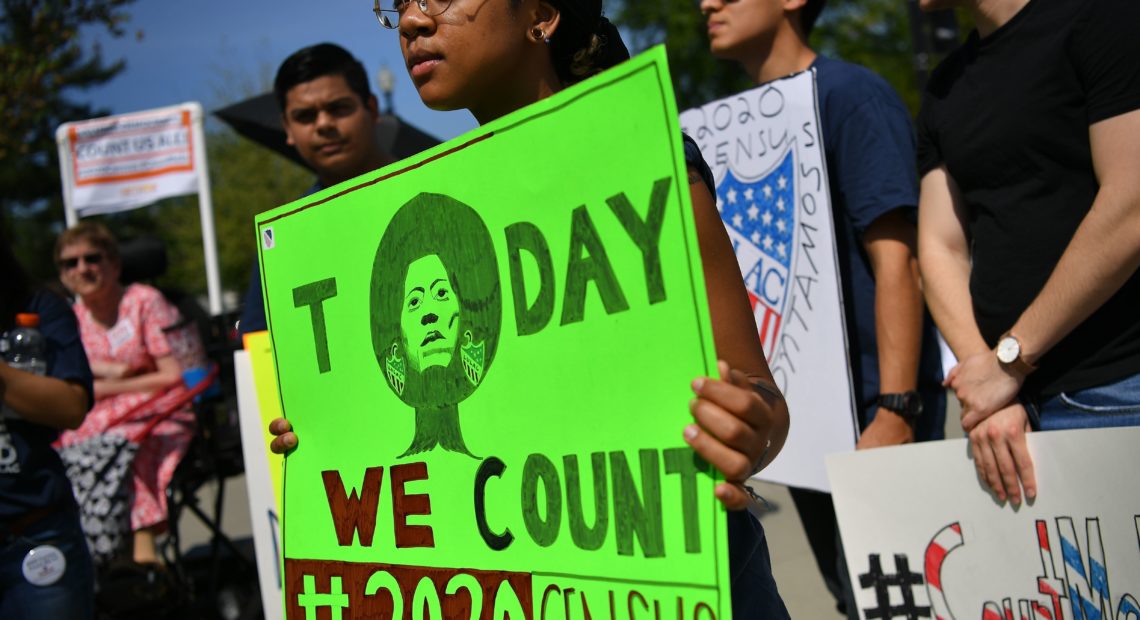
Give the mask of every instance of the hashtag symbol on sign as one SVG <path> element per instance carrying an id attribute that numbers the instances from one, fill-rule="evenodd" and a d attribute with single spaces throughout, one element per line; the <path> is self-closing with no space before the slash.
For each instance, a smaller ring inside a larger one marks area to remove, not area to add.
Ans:
<path id="1" fill-rule="evenodd" d="M 321 608 L 329 608 L 333 620 L 343 620 L 343 610 L 349 608 L 349 596 L 342 591 L 342 578 L 335 576 L 330 578 L 330 592 L 323 594 L 316 592 L 315 577 L 311 575 L 303 575 L 303 592 L 297 595 L 297 605 L 305 610 L 304 618 L 308 619 L 317 617 L 317 610 Z"/>
<path id="2" fill-rule="evenodd" d="M 922 574 L 910 571 L 908 556 L 901 554 L 894 554 L 896 573 L 887 575 L 883 572 L 879 554 L 869 554 L 869 572 L 859 575 L 860 587 L 864 589 L 873 588 L 877 605 L 863 610 L 866 620 L 892 620 L 896 618 L 907 620 L 914 620 L 931 617 L 930 606 L 918 606 L 915 601 L 913 588 L 924 584 Z M 902 601 L 900 605 L 891 605 L 891 588 L 898 588 Z"/>

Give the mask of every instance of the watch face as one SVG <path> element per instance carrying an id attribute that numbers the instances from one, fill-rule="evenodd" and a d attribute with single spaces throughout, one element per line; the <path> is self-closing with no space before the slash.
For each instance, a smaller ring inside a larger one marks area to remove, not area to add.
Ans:
<path id="1" fill-rule="evenodd" d="M 996 351 L 996 355 L 999 361 L 1006 364 L 1014 362 L 1020 356 L 1020 345 L 1017 339 L 1011 336 L 1007 336 L 999 341 Z"/>
<path id="2" fill-rule="evenodd" d="M 922 414 L 923 410 L 923 405 L 922 400 L 919 394 L 915 392 L 911 392 L 908 396 L 907 408 L 909 417 L 916 418 Z"/>
<path id="3" fill-rule="evenodd" d="M 923 410 L 923 406 L 921 396 L 916 392 L 912 391 L 907 393 L 897 394 L 885 394 L 880 396 L 879 401 L 880 406 L 892 411 L 912 421 L 920 416 Z"/>

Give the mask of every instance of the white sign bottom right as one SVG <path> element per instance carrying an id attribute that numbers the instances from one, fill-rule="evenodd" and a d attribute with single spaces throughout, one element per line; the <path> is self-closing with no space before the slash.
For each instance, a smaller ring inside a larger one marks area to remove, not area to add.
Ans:
<path id="1" fill-rule="evenodd" d="M 1140 620 L 1140 428 L 1103 429 L 1030 433 L 1027 437 L 1037 476 L 1038 497 L 1018 508 L 997 502 L 978 479 L 965 439 L 830 455 L 827 466 L 859 617 L 869 620 L 916 620 L 920 618 L 1003 620 Z"/>

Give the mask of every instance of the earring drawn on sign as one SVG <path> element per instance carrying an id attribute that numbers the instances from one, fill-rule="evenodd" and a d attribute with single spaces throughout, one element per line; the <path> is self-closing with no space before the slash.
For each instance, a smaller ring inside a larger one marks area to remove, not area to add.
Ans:
<path id="1" fill-rule="evenodd" d="M 450 197 L 422 192 L 402 206 L 394 215 L 380 241 L 373 268 L 370 301 L 371 331 L 375 355 L 388 385 L 401 400 L 415 410 L 415 434 L 403 457 L 439 448 L 474 457 L 462 436 L 458 405 L 477 389 L 494 359 L 501 326 L 501 284 L 491 236 L 480 216 L 470 207 Z"/>

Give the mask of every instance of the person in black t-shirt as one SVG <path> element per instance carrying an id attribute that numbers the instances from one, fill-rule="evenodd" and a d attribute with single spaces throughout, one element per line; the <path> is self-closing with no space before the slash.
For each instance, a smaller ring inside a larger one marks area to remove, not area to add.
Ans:
<path id="1" fill-rule="evenodd" d="M 960 0 L 956 2 L 924 0 L 924 9 L 961 4 L 973 14 L 978 30 L 934 72 L 919 119 L 920 215 L 920 258 L 928 304 L 960 363 L 946 379 L 962 403 L 962 424 L 969 433 L 976 467 L 997 498 L 1017 504 L 1036 495 L 1037 488 L 1024 431 L 1140 424 L 1140 184 L 1140 36 L 1140 3 L 1133 0 Z"/>

